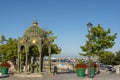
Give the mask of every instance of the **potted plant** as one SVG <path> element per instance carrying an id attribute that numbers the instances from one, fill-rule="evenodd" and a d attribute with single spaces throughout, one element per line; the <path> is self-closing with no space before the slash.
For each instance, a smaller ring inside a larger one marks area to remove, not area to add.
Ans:
<path id="1" fill-rule="evenodd" d="M 10 66 L 10 64 L 6 62 L 2 62 L 0 65 L 0 71 L 3 75 L 8 73 L 8 70 Z"/>
<path id="2" fill-rule="evenodd" d="M 94 76 L 96 74 L 96 70 L 97 66 L 95 63 L 91 63 L 90 66 L 90 70 L 91 76 Z"/>
<path id="3" fill-rule="evenodd" d="M 85 75 L 85 71 L 87 67 L 86 63 L 82 62 L 80 62 L 80 63 L 75 65 L 75 70 L 77 74 L 78 77 L 84 77 Z"/>

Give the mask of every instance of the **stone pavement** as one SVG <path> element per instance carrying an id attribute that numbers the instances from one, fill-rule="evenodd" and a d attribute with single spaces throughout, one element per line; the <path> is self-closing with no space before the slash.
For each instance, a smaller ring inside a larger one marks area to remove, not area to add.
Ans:
<path id="1" fill-rule="evenodd" d="M 36 77 L 19 77 L 11 76 L 4 78 L 0 78 L 0 80 L 120 80 L 120 75 L 115 74 L 111 73 L 112 74 L 108 73 L 102 73 L 98 74 L 93 78 L 89 79 L 91 78 L 83 77 L 77 77 L 76 73 L 61 73 L 56 76 L 52 76 L 38 77 L 34 78 Z"/>
<path id="2" fill-rule="evenodd" d="M 112 73 L 111 73 L 103 72 L 105 73 L 101 73 L 95 76 L 92 80 L 120 80 L 120 74 Z"/>

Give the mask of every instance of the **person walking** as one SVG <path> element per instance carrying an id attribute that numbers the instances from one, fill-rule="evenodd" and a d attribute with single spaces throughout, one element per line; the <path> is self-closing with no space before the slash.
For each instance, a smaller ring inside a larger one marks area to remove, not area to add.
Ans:
<path id="1" fill-rule="evenodd" d="M 55 77 L 58 73 L 58 71 L 57 66 L 54 66 L 54 70 L 53 74 Z"/>

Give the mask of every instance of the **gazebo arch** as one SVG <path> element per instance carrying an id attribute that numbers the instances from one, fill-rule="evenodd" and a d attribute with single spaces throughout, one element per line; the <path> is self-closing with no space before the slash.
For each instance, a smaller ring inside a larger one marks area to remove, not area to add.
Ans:
<path id="1" fill-rule="evenodd" d="M 24 34 L 22 38 L 21 36 L 18 40 L 18 73 L 22 73 L 22 63 L 23 63 L 21 59 L 22 55 L 21 49 L 22 50 L 21 48 L 24 46 L 25 50 L 25 65 L 24 63 L 25 69 L 25 73 L 31 72 L 29 71 L 29 67 L 27 67 L 31 65 L 28 64 L 28 59 L 29 61 L 28 57 L 30 54 L 29 50 L 31 45 L 32 47 L 33 45 L 37 47 L 38 49 L 38 53 L 39 55 L 37 61 L 34 62 L 38 62 L 38 67 L 37 65 L 38 71 L 40 74 L 42 70 L 41 69 L 42 66 L 41 63 L 42 47 L 43 43 L 46 38 L 46 36 L 47 32 L 38 26 L 38 22 L 36 21 L 34 21 L 32 26 L 27 29 Z M 32 61 L 32 56 L 30 57 L 31 59 Z"/>

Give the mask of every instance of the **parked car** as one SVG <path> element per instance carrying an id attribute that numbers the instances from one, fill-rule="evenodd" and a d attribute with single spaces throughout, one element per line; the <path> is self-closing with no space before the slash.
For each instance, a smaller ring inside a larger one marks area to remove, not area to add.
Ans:
<path id="1" fill-rule="evenodd" d="M 116 71 L 113 65 L 107 65 L 101 64 L 100 66 L 100 70 L 103 70 L 111 72 L 115 72 Z"/>

